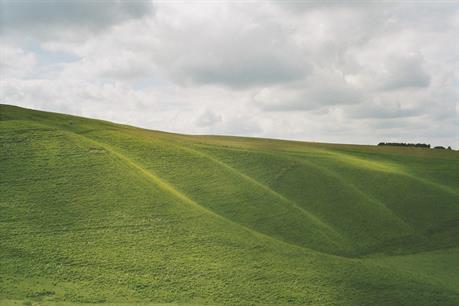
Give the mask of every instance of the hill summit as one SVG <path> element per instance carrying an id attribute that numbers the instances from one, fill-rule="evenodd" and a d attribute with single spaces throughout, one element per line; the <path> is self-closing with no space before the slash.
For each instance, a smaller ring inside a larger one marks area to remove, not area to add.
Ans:
<path id="1" fill-rule="evenodd" d="M 192 136 L 153 131 L 103 121 L 0 105 L 0 305 L 19 305 L 25 301 L 40 301 L 45 305 L 68 305 L 72 303 L 167 303 L 246 305 L 266 304 L 291 305 L 459 305 L 459 152 L 406 147 L 342 145 L 221 136 Z"/>

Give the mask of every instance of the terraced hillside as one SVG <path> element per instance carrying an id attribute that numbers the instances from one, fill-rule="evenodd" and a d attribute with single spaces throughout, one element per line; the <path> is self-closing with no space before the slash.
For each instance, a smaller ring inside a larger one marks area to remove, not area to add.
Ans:
<path id="1" fill-rule="evenodd" d="M 322 305 L 459 305 L 459 152 L 413 148 L 337 145 L 236 137 L 188 136 L 147 130 L 95 120 L 0 105 L 0 305 L 19 305 L 39 300 L 42 305 L 67 305 L 75 303 L 166 303 L 249 305 L 261 304 Z"/>

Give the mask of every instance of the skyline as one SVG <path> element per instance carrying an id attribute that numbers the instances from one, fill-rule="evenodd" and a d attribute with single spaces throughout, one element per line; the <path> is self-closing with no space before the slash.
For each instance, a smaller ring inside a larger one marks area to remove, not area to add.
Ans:
<path id="1" fill-rule="evenodd" d="M 1 1 L 1 70 L 0 103 L 107 120 L 152 129 L 179 133 L 233 135 L 321 142 L 376 144 L 381 141 L 420 142 L 458 148 L 458 53 L 459 5 L 453 1 L 416 3 L 412 2 L 290 2 L 258 1 L 247 3 L 231 2 L 198 2 L 100 1 L 49 1 L 23 2 Z"/>

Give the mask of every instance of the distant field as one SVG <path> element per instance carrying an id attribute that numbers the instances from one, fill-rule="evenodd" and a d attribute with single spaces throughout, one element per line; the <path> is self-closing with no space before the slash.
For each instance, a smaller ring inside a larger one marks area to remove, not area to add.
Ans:
<path id="1" fill-rule="evenodd" d="M 77 304 L 134 305 L 174 304 L 191 305 L 459 305 L 459 152 L 406 147 L 386 147 L 326 144 L 224 136 L 190 136 L 146 130 L 102 121 L 0 105 L 0 305 L 47 305 L 64 306 Z"/>

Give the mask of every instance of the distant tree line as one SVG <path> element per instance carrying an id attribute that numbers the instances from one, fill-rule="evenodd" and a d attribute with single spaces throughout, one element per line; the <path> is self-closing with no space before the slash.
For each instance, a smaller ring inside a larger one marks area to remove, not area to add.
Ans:
<path id="1" fill-rule="evenodd" d="M 378 146 L 400 146 L 411 147 L 415 147 L 430 148 L 431 146 L 430 144 L 420 143 L 405 143 L 387 142 L 382 142 L 378 143 Z"/>
<path id="2" fill-rule="evenodd" d="M 388 142 L 382 142 L 378 143 L 378 146 L 396 146 L 411 147 L 430 148 L 431 148 L 431 145 L 430 144 L 420 143 L 406 143 Z M 446 148 L 442 146 L 436 146 L 432 148 L 435 149 L 443 149 L 452 150 L 450 146 L 449 146 Z"/>
<path id="3" fill-rule="evenodd" d="M 435 146 L 434 149 L 439 149 L 446 150 L 444 149 L 448 150 L 452 150 L 453 149 L 449 146 L 446 148 L 442 146 Z"/>

